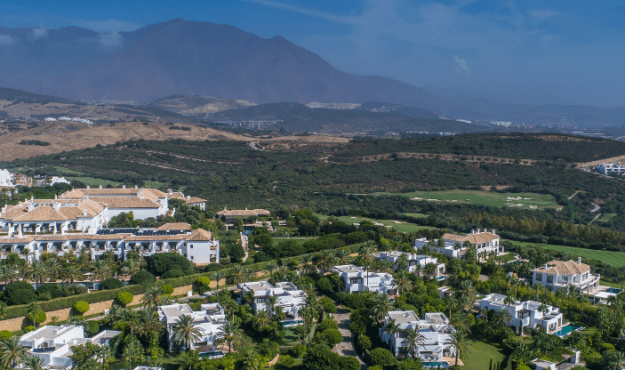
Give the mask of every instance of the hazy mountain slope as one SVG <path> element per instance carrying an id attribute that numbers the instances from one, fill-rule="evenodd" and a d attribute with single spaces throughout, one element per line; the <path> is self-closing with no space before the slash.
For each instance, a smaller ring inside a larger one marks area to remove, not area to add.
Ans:
<path id="1" fill-rule="evenodd" d="M 256 104 L 254 103 L 239 99 L 235 100 L 231 100 L 213 97 L 180 95 L 175 95 L 158 99 L 147 104 L 147 106 L 170 111 L 186 115 L 191 115 L 202 118 L 205 118 L 207 114 L 210 114 L 225 110 L 245 108 Z"/>

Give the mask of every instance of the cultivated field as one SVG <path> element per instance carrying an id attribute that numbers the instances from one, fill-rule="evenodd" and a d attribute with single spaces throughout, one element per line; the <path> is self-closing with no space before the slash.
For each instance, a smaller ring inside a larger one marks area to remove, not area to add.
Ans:
<path id="1" fill-rule="evenodd" d="M 378 193 L 374 195 L 401 195 L 419 201 L 423 200 L 427 201 L 472 204 L 499 207 L 511 207 L 525 209 L 540 209 L 552 207 L 554 208 L 559 207 L 554 198 L 550 195 L 531 193 L 502 193 L 486 191 L 472 190 L 449 190 L 447 191 L 423 191 L 404 193 Z"/>
<path id="2" fill-rule="evenodd" d="M 574 258 L 579 256 L 583 259 L 597 260 L 617 268 L 621 267 L 625 267 L 625 252 L 604 251 L 598 250 L 594 250 L 565 246 L 546 244 L 541 244 L 512 241 L 508 241 L 515 245 L 537 247 L 555 251 L 562 252 L 572 255 Z"/>

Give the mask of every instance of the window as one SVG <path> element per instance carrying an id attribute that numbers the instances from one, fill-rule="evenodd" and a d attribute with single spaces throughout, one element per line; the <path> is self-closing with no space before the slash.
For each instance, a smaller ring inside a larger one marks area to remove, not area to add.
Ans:
<path id="1" fill-rule="evenodd" d="M 194 256 L 191 256 L 191 260 L 195 259 L 194 258 Z"/>
<path id="2" fill-rule="evenodd" d="M 553 277 L 552 275 L 548 275 L 547 278 L 547 283 L 553 284 Z"/>
<path id="3" fill-rule="evenodd" d="M 543 279 L 543 277 L 541 273 L 536 273 L 535 276 L 535 280 L 539 282 L 541 282 Z"/>
<path id="4" fill-rule="evenodd" d="M 190 248 L 193 249 L 193 245 L 191 243 Z"/>

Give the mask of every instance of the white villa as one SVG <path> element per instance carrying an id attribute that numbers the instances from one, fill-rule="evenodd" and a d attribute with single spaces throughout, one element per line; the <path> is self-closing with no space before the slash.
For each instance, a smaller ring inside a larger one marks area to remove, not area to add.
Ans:
<path id="1" fill-rule="evenodd" d="M 470 242 L 472 246 L 476 248 L 478 259 L 479 261 L 487 258 L 491 253 L 495 252 L 499 254 L 503 252 L 503 248 L 500 244 L 500 237 L 496 234 L 494 229 L 489 232 L 485 229 L 482 231 L 478 230 L 472 230 L 471 233 L 464 236 L 446 233 L 442 237 L 444 244 L 444 248 L 438 247 L 438 240 L 434 240 L 435 247 L 435 251 L 448 257 L 459 258 L 463 257 L 467 249 L 464 245 L 465 242 Z M 425 238 L 415 239 L 414 247 L 418 250 L 428 245 L 429 241 Z"/>
<path id="2" fill-rule="evenodd" d="M 224 210 L 217 212 L 217 217 L 224 218 L 226 222 L 231 222 L 237 219 L 246 219 L 262 217 L 270 217 L 270 212 L 264 209 L 260 209 L 248 210 L 247 208 L 244 210 L 228 210 L 225 207 Z"/>
<path id="3" fill-rule="evenodd" d="M 444 357 L 450 360 L 455 357 L 456 349 L 451 343 L 451 336 L 455 331 L 454 327 L 450 324 L 448 318 L 442 313 L 426 313 L 424 319 L 420 320 L 417 316 L 414 311 L 390 311 L 384 320 L 384 325 L 393 320 L 400 330 L 392 335 L 380 328 L 381 339 L 385 342 L 390 344 L 396 357 L 403 358 L 410 357 L 419 359 L 423 362 L 442 361 Z M 408 329 L 419 330 L 420 334 L 424 336 L 424 340 L 421 345 L 411 348 L 407 339 L 407 333 Z"/>
<path id="4" fill-rule="evenodd" d="M 14 175 L 6 169 L 0 169 L 0 187 L 13 187 L 14 185 Z"/>
<path id="5" fill-rule="evenodd" d="M 191 348 L 201 353 L 209 354 L 209 357 L 220 357 L 224 354 L 217 350 L 216 340 L 223 337 L 223 326 L 226 321 L 226 317 L 223 307 L 218 303 L 202 304 L 200 311 L 193 311 L 188 304 L 173 304 L 158 307 L 158 312 L 159 318 L 165 325 L 169 336 L 170 350 L 172 350 L 174 345 L 173 334 L 173 326 L 178 323 L 181 316 L 190 316 L 195 327 L 199 328 L 201 333 L 201 337 L 198 341 L 191 344 Z"/>
<path id="6" fill-rule="evenodd" d="M 546 305 L 547 312 L 543 313 L 540 308 L 542 304 L 539 302 L 530 300 L 522 302 L 514 301 L 509 304 L 504 303 L 507 296 L 495 293 L 486 296 L 479 301 L 480 309 L 485 309 L 497 311 L 502 310 L 508 310 L 512 318 L 510 325 L 516 327 L 517 332 L 520 326 L 533 329 L 539 326 L 544 327 L 548 334 L 558 331 L 563 325 L 563 316 L 559 309 L 550 305 Z"/>
<path id="7" fill-rule="evenodd" d="M 253 292 L 254 298 L 251 307 L 255 313 L 262 310 L 269 311 L 268 299 L 271 295 L 277 297 L 277 301 L 275 307 L 281 307 L 284 313 L 293 318 L 298 318 L 299 310 L 305 305 L 306 293 L 298 288 L 296 285 L 290 282 L 280 282 L 273 285 L 265 281 L 259 282 L 248 282 L 239 284 L 238 287 L 241 291 L 241 299 L 248 292 Z"/>
<path id="8" fill-rule="evenodd" d="M 220 263 L 219 254 L 220 246 L 219 241 L 214 239 L 209 231 L 201 229 L 190 230 L 190 226 L 188 231 L 170 234 L 166 231 L 156 232 L 139 233 L 135 235 L 131 233 L 96 234 L 76 233 L 29 235 L 21 235 L 0 238 L 0 257 L 6 260 L 8 253 L 17 253 L 23 258 L 27 258 L 31 261 L 38 260 L 43 253 L 54 253 L 60 256 L 68 252 L 79 253 L 84 249 L 88 251 L 92 259 L 97 260 L 106 252 L 110 251 L 120 259 L 124 259 L 130 250 L 139 250 L 143 255 L 147 256 L 157 253 L 172 252 L 181 254 L 195 264 L 201 264 Z M 176 229 L 182 227 L 178 223 L 171 226 Z M 170 224 L 165 224 L 160 228 L 164 228 Z"/>
<path id="9" fill-rule="evenodd" d="M 599 287 L 600 275 L 594 275 L 590 273 L 590 266 L 581 262 L 581 257 L 576 261 L 552 261 L 539 268 L 534 269 L 532 273 L 532 283 L 533 287 L 536 283 L 540 283 L 545 287 L 555 291 L 561 289 L 569 289 L 569 286 L 573 286 L 579 290 L 588 294 Z"/>
<path id="10" fill-rule="evenodd" d="M 412 273 L 416 272 L 416 266 L 419 265 L 423 268 L 424 266 L 431 263 L 437 266 L 436 272 L 436 276 L 441 276 L 439 275 L 445 272 L 445 264 L 439 263 L 437 258 L 425 255 L 414 254 L 397 251 L 389 251 L 387 252 L 381 252 L 373 255 L 378 259 L 387 261 L 392 263 L 394 270 L 398 270 L 397 263 L 402 255 L 406 255 L 408 259 L 409 264 L 408 271 Z"/>
<path id="11" fill-rule="evenodd" d="M 596 168 L 598 171 L 606 175 L 617 174 L 617 175 L 621 175 L 625 174 L 625 165 L 612 162 L 614 163 L 602 163 L 597 165 Z"/>
<path id="12" fill-rule="evenodd" d="M 397 290 L 392 275 L 388 273 L 368 271 L 360 267 L 353 265 L 342 265 L 340 266 L 334 266 L 334 271 L 338 273 L 340 278 L 345 282 L 345 291 L 348 293 L 367 291 L 371 291 L 375 293 L 381 293 L 392 294 Z"/>
<path id="13" fill-rule="evenodd" d="M 175 192 L 171 189 L 168 189 L 168 199 L 180 199 L 185 201 L 188 205 L 192 207 L 196 206 L 200 208 L 201 210 L 205 210 L 207 200 L 198 197 L 190 196 L 186 196 L 181 192 Z"/>
<path id="14" fill-rule="evenodd" d="M 96 345 L 108 345 L 113 337 L 121 333 L 118 331 L 106 330 L 91 338 L 85 338 L 84 333 L 84 326 L 80 325 L 73 325 L 53 326 L 47 325 L 26 334 L 20 337 L 19 344 L 27 349 L 27 356 L 30 357 L 36 356 L 43 359 L 43 369 L 70 369 L 73 364 L 71 357 L 72 353 L 70 346 L 83 345 L 89 342 Z"/>

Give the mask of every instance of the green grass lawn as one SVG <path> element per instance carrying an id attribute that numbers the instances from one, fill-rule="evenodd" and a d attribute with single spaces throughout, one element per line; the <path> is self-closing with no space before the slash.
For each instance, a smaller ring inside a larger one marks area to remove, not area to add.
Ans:
<path id="1" fill-rule="evenodd" d="M 150 188 L 154 188 L 158 189 L 166 185 L 165 183 L 157 181 L 145 181 L 144 184 L 145 187 Z"/>
<path id="2" fill-rule="evenodd" d="M 462 369 L 465 370 L 487 370 L 492 358 L 493 364 L 504 360 L 505 356 L 500 349 L 486 343 L 478 341 L 471 341 L 471 351 L 462 356 L 462 360 L 465 365 Z"/>
<path id="3" fill-rule="evenodd" d="M 295 241 L 297 245 L 301 245 L 307 241 L 318 239 L 315 237 L 307 237 L 309 238 L 301 237 L 296 237 L 294 238 L 273 238 L 273 245 L 275 246 L 279 244 L 281 242 L 287 240 Z"/>
<path id="4" fill-rule="evenodd" d="M 366 218 L 361 217 L 357 216 L 342 216 L 337 219 L 349 224 L 360 223 L 366 220 L 368 221 L 381 223 L 385 226 L 389 226 L 400 232 L 414 232 L 418 230 L 428 228 L 432 228 L 427 226 L 422 226 L 410 223 L 404 221 L 392 220 L 382 220 Z M 323 220 L 328 218 L 328 216 L 318 214 L 317 216 Z"/>
<path id="5" fill-rule="evenodd" d="M 473 204 L 498 207 L 511 207 L 523 209 L 529 209 L 531 205 L 541 209 L 551 207 L 559 207 L 553 196 L 544 194 L 530 193 L 503 193 L 474 190 L 448 190 L 446 191 L 421 191 L 405 193 L 377 193 L 373 195 L 399 195 L 418 200 L 435 200 L 440 202 L 457 203 Z"/>
<path id="6" fill-rule="evenodd" d="M 89 177 L 67 177 L 67 179 L 73 181 L 73 180 L 77 180 L 83 182 L 88 185 L 93 186 L 98 186 L 102 185 L 104 187 L 108 186 L 106 185 L 110 185 L 114 187 L 115 187 L 120 184 L 119 183 L 107 180 L 97 178 Z"/>
<path id="7" fill-rule="evenodd" d="M 604 251 L 565 246 L 546 244 L 526 243 L 528 242 L 509 241 L 513 244 L 523 246 L 528 246 L 537 247 L 562 252 L 573 255 L 573 257 L 582 257 L 582 259 L 588 259 L 597 260 L 615 267 L 625 267 L 625 252 Z"/>
<path id="8" fill-rule="evenodd" d="M 403 213 L 404 215 L 417 218 L 426 218 L 429 216 L 421 213 Z"/>

